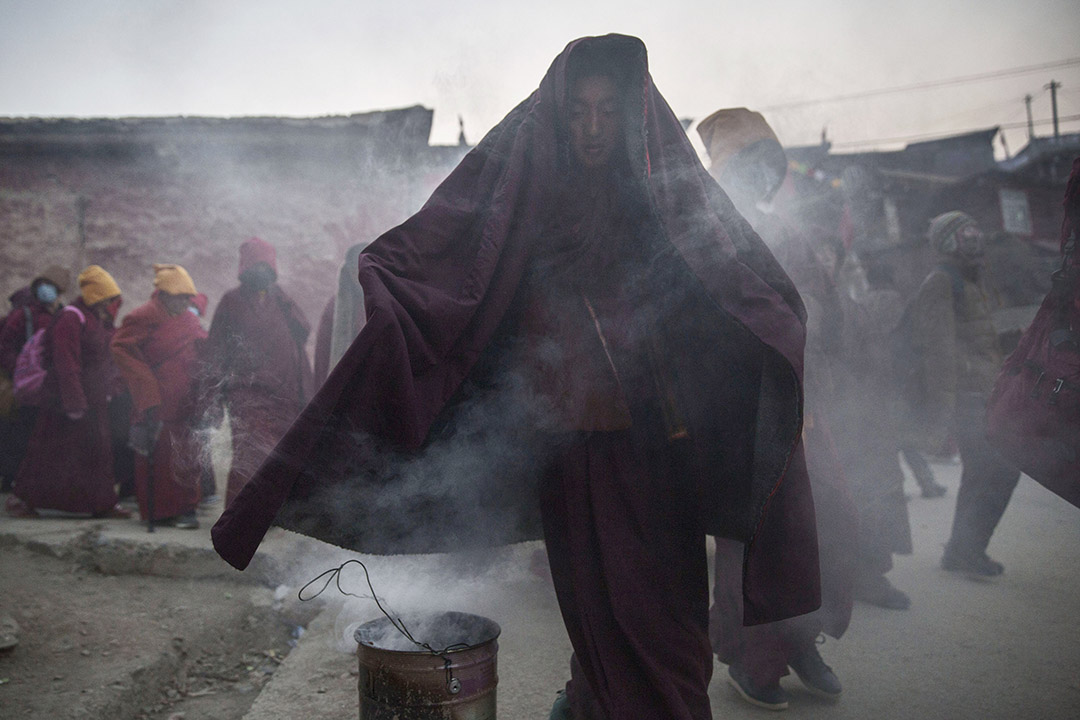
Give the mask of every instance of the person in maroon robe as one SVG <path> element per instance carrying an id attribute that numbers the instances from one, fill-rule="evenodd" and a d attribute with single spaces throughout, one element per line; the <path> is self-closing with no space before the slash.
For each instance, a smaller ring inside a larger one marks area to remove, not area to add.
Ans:
<path id="1" fill-rule="evenodd" d="M 235 567 L 245 568 L 271 523 L 364 552 L 427 552 L 545 537 L 560 608 L 574 649 L 570 683 L 561 701 L 578 717 L 711 719 L 707 689 L 713 666 L 707 631 L 708 591 L 705 533 L 724 535 L 747 542 L 744 606 L 747 622 L 770 621 L 810 611 L 820 604 L 814 515 L 799 441 L 804 308 L 787 276 L 699 162 L 679 122 L 650 80 L 644 45 L 636 38 L 614 35 L 575 41 L 555 60 L 539 87 L 473 149 L 416 215 L 370 244 L 359 260 L 368 321 L 311 403 L 211 531 L 216 550 Z"/>
<path id="2" fill-rule="evenodd" d="M 362 328 L 366 320 L 364 306 L 363 291 L 356 276 L 356 270 L 360 254 L 366 243 L 352 245 L 347 251 L 339 276 L 337 293 L 328 301 L 320 318 L 316 335 L 314 369 L 314 384 L 316 388 L 321 386 Z"/>
<path id="3" fill-rule="evenodd" d="M 843 635 L 851 619 L 856 561 L 857 514 L 823 411 L 835 391 L 833 375 L 839 352 L 843 321 L 838 294 L 830 273 L 809 237 L 779 213 L 773 201 L 787 174 L 787 159 L 777 138 L 761 114 L 742 108 L 721 109 L 700 122 L 697 127 L 711 160 L 710 172 L 773 251 L 794 282 L 808 307 L 805 386 L 806 406 L 803 439 L 815 505 L 821 573 L 822 607 L 815 612 L 775 623 L 744 627 L 741 597 L 743 543 L 718 537 L 715 559 L 714 603 L 710 611 L 710 635 L 716 656 L 729 666 L 729 681 L 745 701 L 774 710 L 787 707 L 788 697 L 779 680 L 792 668 L 812 693 L 831 699 L 838 698 L 843 688 L 835 673 L 822 661 L 816 642 L 822 632 L 836 639 Z"/>
<path id="4" fill-rule="evenodd" d="M 34 333 L 50 324 L 55 314 L 63 305 L 60 298 L 66 291 L 70 283 L 70 274 L 67 269 L 57 266 L 50 266 L 34 279 L 29 286 L 11 295 L 12 310 L 0 323 L 0 371 L 9 381 L 13 378 L 17 358 L 21 349 Z M 0 418 L 0 491 L 9 492 L 25 453 L 27 443 L 36 421 L 36 407 L 13 407 L 9 415 Z"/>
<path id="5" fill-rule="evenodd" d="M 277 283 L 276 251 L 272 245 L 258 238 L 252 238 L 241 244 L 238 276 L 241 285 L 225 293 L 214 312 L 206 347 L 207 363 L 206 377 L 214 405 L 228 408 L 233 452 L 226 488 L 226 506 L 231 503 L 289 427 L 311 394 L 312 374 L 310 362 L 304 348 L 311 328 L 301 309 Z"/>
<path id="6" fill-rule="evenodd" d="M 155 264 L 154 292 L 150 301 L 130 312 L 112 338 L 111 349 L 115 361 L 130 390 L 133 399 L 132 424 L 129 444 L 136 452 L 135 478 L 141 518 L 187 530 L 199 527 L 195 511 L 200 498 L 201 468 L 198 443 L 194 433 L 197 416 L 194 389 L 200 343 L 207 337 L 196 316 L 188 310 L 197 291 L 187 271 L 181 265 Z M 153 491 L 153 518 L 150 512 L 150 492 Z"/>
<path id="7" fill-rule="evenodd" d="M 91 265 L 78 276 L 81 296 L 57 314 L 47 331 L 45 349 L 47 404 L 41 407 L 7 507 L 9 514 L 18 517 L 36 517 L 39 509 L 91 514 L 96 517 L 127 518 L 131 513 L 118 505 L 114 482 L 107 410 L 108 397 L 115 374 L 109 347 L 114 321 L 122 301 L 120 288 L 109 274 L 99 266 Z"/>

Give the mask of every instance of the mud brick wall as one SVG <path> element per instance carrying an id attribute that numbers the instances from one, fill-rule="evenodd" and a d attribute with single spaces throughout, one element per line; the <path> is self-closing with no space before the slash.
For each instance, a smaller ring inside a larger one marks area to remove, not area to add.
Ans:
<path id="1" fill-rule="evenodd" d="M 247 238 L 258 235 L 278 248 L 279 283 L 299 301 L 313 326 L 334 289 L 345 250 L 353 243 L 369 241 L 415 212 L 469 148 L 428 146 L 431 111 L 420 107 L 345 117 L 298 120 L 275 118 L 232 119 L 186 118 L 113 120 L 0 119 L 0 294 L 4 313 L 8 296 L 50 263 L 65 265 L 75 274 L 88 264 L 99 264 L 113 274 L 124 291 L 126 312 L 148 299 L 152 290 L 152 262 L 173 262 L 186 266 L 200 290 L 209 296 L 211 314 L 223 292 L 236 285 L 238 246 Z"/>

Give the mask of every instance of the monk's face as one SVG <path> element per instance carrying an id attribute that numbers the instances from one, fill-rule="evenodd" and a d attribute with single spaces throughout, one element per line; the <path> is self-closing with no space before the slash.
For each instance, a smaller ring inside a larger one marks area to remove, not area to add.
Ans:
<path id="1" fill-rule="evenodd" d="M 191 302 L 193 296 L 184 294 L 173 294 L 162 292 L 159 295 L 160 301 L 170 315 L 176 316 L 187 310 Z"/>
<path id="2" fill-rule="evenodd" d="M 606 167 L 611 161 L 616 150 L 622 142 L 623 130 L 617 90 L 613 80 L 602 76 L 586 76 L 576 81 L 571 89 L 569 111 L 570 142 L 574 157 L 583 168 L 590 170 Z"/>

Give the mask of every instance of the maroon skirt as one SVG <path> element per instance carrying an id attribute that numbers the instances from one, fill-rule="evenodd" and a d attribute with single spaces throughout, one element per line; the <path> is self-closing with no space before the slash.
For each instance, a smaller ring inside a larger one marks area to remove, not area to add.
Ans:
<path id="1" fill-rule="evenodd" d="M 568 695 L 576 717 L 605 719 L 711 720 L 708 687 L 713 667 L 707 631 L 708 579 L 704 532 L 699 518 L 699 484 L 691 468 L 686 440 L 669 441 L 657 412 L 635 413 L 634 428 L 625 431 L 578 433 L 564 437 L 541 485 L 541 509 L 552 575 L 561 611 L 575 654 Z"/>

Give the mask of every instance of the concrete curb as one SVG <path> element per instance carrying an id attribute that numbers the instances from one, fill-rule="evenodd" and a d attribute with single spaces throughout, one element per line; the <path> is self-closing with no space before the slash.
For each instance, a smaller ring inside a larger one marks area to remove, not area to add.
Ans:
<path id="1" fill-rule="evenodd" d="M 188 546 L 170 542 L 141 542 L 137 540 L 110 536 L 101 528 L 88 528 L 73 535 L 55 535 L 43 537 L 27 537 L 15 532 L 0 532 L 0 547 L 19 545 L 33 552 L 73 562 L 80 567 L 107 575 L 150 575 L 160 577 L 195 579 L 217 579 L 244 584 L 257 584 L 272 587 L 282 575 L 281 565 L 274 557 L 263 554 L 257 555 L 247 571 L 239 573 L 221 560 L 212 549 Z"/>

